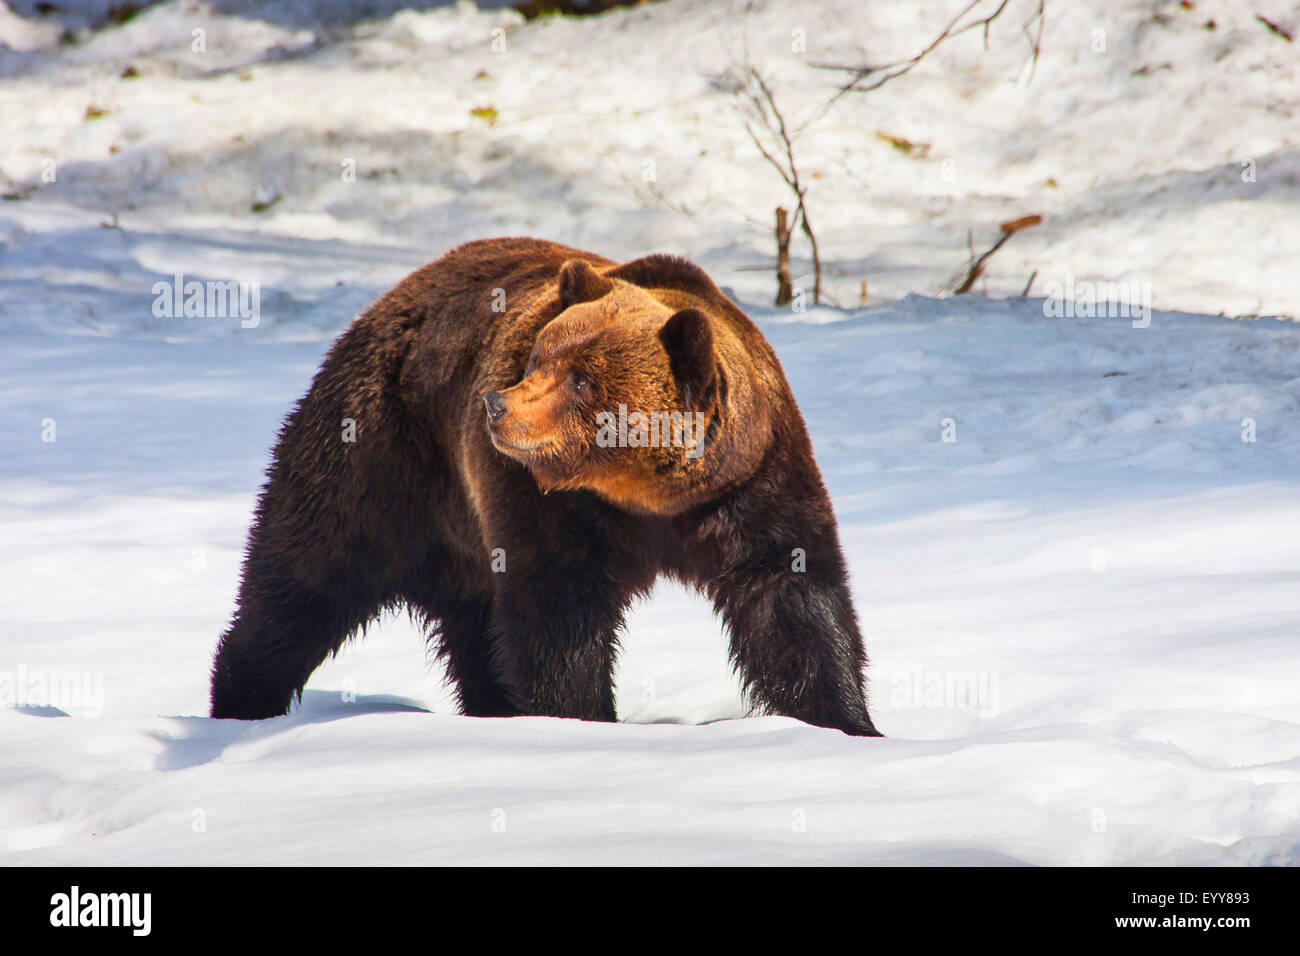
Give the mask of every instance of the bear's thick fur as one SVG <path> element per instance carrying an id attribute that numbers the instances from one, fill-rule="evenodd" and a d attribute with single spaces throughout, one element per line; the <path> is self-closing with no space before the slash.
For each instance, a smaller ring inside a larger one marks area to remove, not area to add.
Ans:
<path id="1" fill-rule="evenodd" d="M 618 636 L 625 611 L 663 573 L 709 596 L 729 632 L 731 656 L 755 707 L 856 735 L 876 735 L 864 700 L 864 654 L 832 511 L 800 414 L 776 357 L 756 326 L 694 264 L 659 254 L 622 264 L 544 240 L 498 239 L 467 243 L 405 278 L 344 331 L 281 431 L 250 533 L 235 617 L 220 641 L 212 672 L 212 716 L 252 719 L 284 714 L 315 668 L 383 608 L 405 605 L 423 618 L 469 716 L 546 715 L 608 721 L 616 720 L 613 675 Z"/>

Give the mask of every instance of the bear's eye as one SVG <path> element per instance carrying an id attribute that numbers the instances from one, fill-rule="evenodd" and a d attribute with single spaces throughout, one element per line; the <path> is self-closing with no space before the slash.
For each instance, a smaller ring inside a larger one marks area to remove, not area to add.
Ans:
<path id="1" fill-rule="evenodd" d="M 587 376 L 579 372 L 572 372 L 569 381 L 573 388 L 580 390 L 585 390 L 589 388 L 591 383 Z"/>

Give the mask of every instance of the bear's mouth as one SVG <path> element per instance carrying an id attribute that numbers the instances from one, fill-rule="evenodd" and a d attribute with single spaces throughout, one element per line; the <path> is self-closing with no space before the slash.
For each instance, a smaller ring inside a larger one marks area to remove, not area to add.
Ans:
<path id="1" fill-rule="evenodd" d="M 511 442 L 501 437 L 494 431 L 489 428 L 489 436 L 492 443 L 497 450 L 512 457 L 527 456 L 535 456 L 554 446 L 555 442 L 548 440 L 524 443 Z"/>

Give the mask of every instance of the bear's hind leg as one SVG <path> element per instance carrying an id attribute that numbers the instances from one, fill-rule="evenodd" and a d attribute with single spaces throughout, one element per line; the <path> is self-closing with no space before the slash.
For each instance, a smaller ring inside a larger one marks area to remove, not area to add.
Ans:
<path id="1" fill-rule="evenodd" d="M 250 561 L 245 569 L 237 614 L 219 643 L 212 670 L 211 715 L 215 718 L 261 719 L 285 714 L 313 671 L 355 631 L 378 614 L 385 602 L 381 594 L 364 593 L 358 580 L 342 574 L 333 577 L 338 587 L 314 591 L 291 577 L 285 569 L 271 577 L 257 570 L 260 562 Z"/>

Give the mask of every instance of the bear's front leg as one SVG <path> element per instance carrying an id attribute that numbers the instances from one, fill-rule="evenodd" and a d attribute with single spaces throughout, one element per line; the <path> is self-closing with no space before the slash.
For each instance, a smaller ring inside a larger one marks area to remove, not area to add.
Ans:
<path id="1" fill-rule="evenodd" d="M 880 736 L 868 714 L 864 686 L 865 651 L 847 585 L 846 573 L 834 531 L 832 527 L 816 535 L 795 535 L 784 545 L 772 545 L 733 564 L 709 583 L 708 590 L 728 629 L 731 655 L 749 698 L 760 710 L 860 736 Z"/>
<path id="2" fill-rule="evenodd" d="M 623 608 L 616 604 L 609 584 L 595 579 L 592 567 L 568 567 L 562 558 L 553 558 L 531 568 L 517 565 L 501 575 L 496 596 L 493 627 L 501 685 L 522 714 L 615 722 L 614 677 L 618 632 L 623 622 Z"/>

